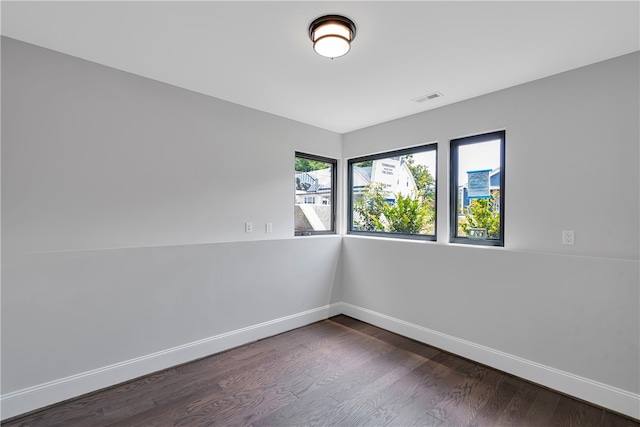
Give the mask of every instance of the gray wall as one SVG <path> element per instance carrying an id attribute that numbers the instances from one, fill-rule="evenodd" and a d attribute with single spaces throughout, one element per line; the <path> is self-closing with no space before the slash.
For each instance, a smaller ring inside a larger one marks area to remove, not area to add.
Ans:
<path id="1" fill-rule="evenodd" d="M 631 404 L 637 401 L 639 370 L 639 213 L 638 54 L 630 55 L 478 98 L 351 133 L 343 136 L 5 38 L 2 45 L 2 418 L 251 340 L 331 314 L 331 307 L 417 327 L 564 372 L 629 393 Z M 339 236 L 293 238 L 293 154 L 296 150 L 342 159 L 429 142 L 439 142 L 438 243 Z M 505 248 L 478 248 L 447 244 L 448 141 L 453 138 L 507 128 Z M 576 246 L 561 246 L 561 230 L 576 230 Z M 254 234 L 244 234 L 244 221 L 254 222 Z M 273 234 L 264 234 L 264 222 L 273 222 Z"/>
<path id="2" fill-rule="evenodd" d="M 437 141 L 439 158 L 438 185 L 442 191 L 448 188 L 448 145 L 450 139 L 506 128 L 505 248 L 480 248 L 446 244 L 448 191 L 438 192 L 438 243 L 411 243 L 346 236 L 343 241 L 344 302 L 438 332 L 637 394 L 640 390 L 639 199 L 639 57 L 636 53 L 466 101 L 343 135 L 344 159 L 369 153 Z M 561 246 L 561 230 L 575 230 L 575 246 Z"/>
<path id="3" fill-rule="evenodd" d="M 339 158 L 341 154 L 341 136 L 337 134 L 91 63 L 3 37 L 2 54 L 3 169 L 3 248 L 7 253 L 14 253 L 206 243 L 246 240 L 291 238 L 293 219 L 291 183 L 295 150 Z M 254 222 L 254 234 L 244 234 L 244 221 Z M 264 222 L 273 222 L 273 235 L 264 233 Z"/>
<path id="4" fill-rule="evenodd" d="M 336 158 L 341 157 L 341 136 L 329 132 L 12 40 L 2 38 L 2 391 L 3 395 L 127 361 L 266 322 L 319 309 L 341 300 L 339 259 L 342 241 L 339 236 L 293 239 L 293 167 L 295 150 Z M 244 221 L 254 222 L 254 233 L 244 234 Z M 2 417 L 11 416 L 15 408 L 5 405 Z M 273 233 L 265 234 L 264 222 L 273 222 Z"/>

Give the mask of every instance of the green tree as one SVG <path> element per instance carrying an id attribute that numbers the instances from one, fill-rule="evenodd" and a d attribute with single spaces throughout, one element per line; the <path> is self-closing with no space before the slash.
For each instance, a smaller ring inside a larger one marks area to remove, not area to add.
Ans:
<path id="1" fill-rule="evenodd" d="M 355 203 L 353 208 L 354 214 L 354 223 L 360 231 L 384 231 L 384 226 L 381 219 L 383 206 L 385 205 L 384 186 L 382 183 L 370 183 L 366 185 L 362 198 Z"/>
<path id="2" fill-rule="evenodd" d="M 435 223 L 435 184 L 436 180 L 429 170 L 428 167 L 422 164 L 416 164 L 412 154 L 409 154 L 405 160 L 416 184 L 417 192 L 416 197 L 420 199 L 421 203 L 425 208 L 426 213 L 424 218 L 425 228 L 422 232 L 435 232 L 435 228 L 433 224 Z"/>
<path id="3" fill-rule="evenodd" d="M 385 203 L 382 207 L 382 212 L 387 222 L 387 227 L 388 231 L 398 233 L 405 233 L 418 234 L 423 232 L 426 226 L 425 221 L 429 215 L 429 209 L 428 205 L 424 203 L 423 199 L 418 197 L 404 196 L 399 193 L 396 196 L 395 203 Z"/>
<path id="4" fill-rule="evenodd" d="M 306 172 L 325 169 L 330 165 L 324 162 L 306 159 L 307 158 L 295 157 L 295 172 Z"/>
<path id="5" fill-rule="evenodd" d="M 487 230 L 487 237 L 492 238 L 499 238 L 500 234 L 499 192 L 495 190 L 491 192 L 491 198 L 483 199 L 472 199 L 469 206 L 468 210 L 465 214 L 465 220 L 460 221 L 459 225 L 462 232 L 468 235 L 470 228 L 479 228 Z"/>
<path id="6" fill-rule="evenodd" d="M 412 154 L 411 154 L 406 157 L 405 161 L 415 181 L 418 193 L 421 196 L 429 198 L 434 198 L 435 194 L 435 178 L 431 174 L 427 166 L 420 164 L 416 164 Z"/>
<path id="7" fill-rule="evenodd" d="M 361 231 L 381 231 L 397 233 L 424 234 L 433 230 L 432 222 L 434 218 L 433 200 L 418 195 L 404 196 L 399 193 L 395 195 L 395 202 L 388 202 L 383 183 L 369 183 L 366 187 L 361 199 L 354 204 L 354 225 Z"/>

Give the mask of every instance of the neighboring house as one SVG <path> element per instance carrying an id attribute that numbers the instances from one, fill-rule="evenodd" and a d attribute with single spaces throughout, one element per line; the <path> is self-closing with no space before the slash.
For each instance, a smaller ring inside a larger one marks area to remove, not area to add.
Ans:
<path id="1" fill-rule="evenodd" d="M 388 159 L 374 160 L 371 166 L 359 167 L 355 165 L 353 167 L 352 187 L 354 202 L 360 199 L 365 191 L 365 187 L 372 182 L 384 183 L 387 194 L 386 200 L 392 203 L 395 202 L 395 195 L 399 193 L 405 196 L 415 194 L 417 187 L 413 176 L 406 162 L 403 161 L 398 158 Z"/>
<path id="2" fill-rule="evenodd" d="M 329 205 L 331 202 L 332 181 L 331 183 L 331 167 L 326 169 L 304 172 L 295 173 L 296 204 L 308 204 Z"/>
<path id="3" fill-rule="evenodd" d="M 324 169 L 306 172 L 295 173 L 295 231 L 320 231 L 331 230 L 331 201 L 332 183 L 331 168 Z"/>
<path id="4" fill-rule="evenodd" d="M 354 164 L 352 169 L 353 173 L 352 178 L 352 188 L 354 203 L 362 198 L 362 194 L 365 192 L 365 188 L 371 181 L 371 176 L 372 166 L 367 166 L 361 167 Z"/>
<path id="5" fill-rule="evenodd" d="M 468 183 L 459 186 L 458 193 L 458 197 L 462 200 L 462 204 L 461 204 L 463 212 L 465 212 L 469 206 L 472 199 L 468 197 Z M 500 168 L 495 168 L 489 175 L 489 179 L 490 191 L 493 192 L 500 189 L 500 180 L 501 172 Z M 499 203 L 498 205 L 498 212 L 499 210 Z"/>

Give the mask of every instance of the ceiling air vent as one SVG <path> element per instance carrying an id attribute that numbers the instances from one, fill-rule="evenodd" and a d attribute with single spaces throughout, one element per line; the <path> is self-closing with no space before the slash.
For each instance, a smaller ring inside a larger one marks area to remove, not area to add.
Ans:
<path id="1" fill-rule="evenodd" d="M 434 92 L 414 99 L 412 100 L 416 102 L 421 103 L 427 101 L 433 100 L 444 96 L 442 93 L 438 92 Z"/>

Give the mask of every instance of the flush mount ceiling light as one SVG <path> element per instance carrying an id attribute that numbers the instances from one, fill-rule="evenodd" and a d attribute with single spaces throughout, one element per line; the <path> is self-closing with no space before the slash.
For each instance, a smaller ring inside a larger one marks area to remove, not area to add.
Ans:
<path id="1" fill-rule="evenodd" d="M 327 15 L 316 19 L 310 24 L 309 31 L 309 36 L 313 43 L 314 50 L 319 54 L 333 59 L 345 55 L 350 49 L 350 45 L 356 34 L 356 28 L 354 22 L 347 18 L 339 15 Z"/>

